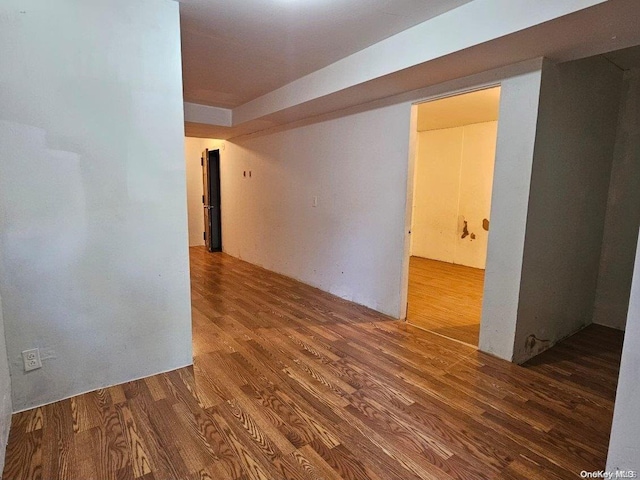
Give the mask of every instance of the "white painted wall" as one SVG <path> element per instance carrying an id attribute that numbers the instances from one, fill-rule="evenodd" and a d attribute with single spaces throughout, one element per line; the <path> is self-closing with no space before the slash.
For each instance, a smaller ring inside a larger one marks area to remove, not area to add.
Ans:
<path id="1" fill-rule="evenodd" d="M 491 196 L 493 180 L 497 134 L 497 122 L 489 122 L 470 125 L 464 128 L 464 134 L 460 175 L 459 216 L 459 228 L 463 227 L 466 221 L 469 236 L 457 235 L 456 240 L 456 255 L 453 261 L 458 264 L 484 269 L 486 265 L 486 259 L 488 240 L 488 230 L 483 227 L 484 220 L 490 221 Z"/>
<path id="2" fill-rule="evenodd" d="M 223 240 L 225 252 L 397 317 L 403 316 L 408 274 L 409 231 L 411 206 L 407 204 L 407 184 L 413 190 L 413 177 L 408 177 L 410 122 L 416 126 L 415 110 L 409 101 L 342 116 L 330 117 L 321 122 L 227 141 L 222 164 Z M 498 136 L 500 168 L 496 173 L 500 186 L 494 186 L 491 235 L 495 237 L 496 264 L 504 268 L 487 271 L 485 309 L 492 321 L 488 321 L 485 342 L 496 354 L 503 353 L 491 332 L 496 328 L 502 338 L 504 329 L 512 329 L 507 349 L 512 353 L 528 196 L 528 186 L 535 134 L 541 63 L 535 62 L 510 70 L 503 80 L 501 114 L 507 121 Z M 500 71 L 420 92 L 423 99 L 471 88 L 500 83 Z M 252 178 L 242 177 L 243 170 L 253 170 Z M 318 196 L 318 207 L 312 207 L 313 196 Z M 496 210 L 503 219 L 496 219 Z"/>
<path id="3" fill-rule="evenodd" d="M 179 19 L 178 3 L 167 0 L 59 0 L 51 3 L 38 0 L 4 0 L 0 5 L 0 59 L 0 148 L 0 284 L 15 411 L 87 391 L 191 364 L 191 331 Z M 24 374 L 20 352 L 32 347 L 40 347 L 44 368 Z"/>
<path id="4" fill-rule="evenodd" d="M 591 323 L 593 312 L 603 233 L 621 90 L 622 72 L 602 57 L 597 57 L 544 68 L 543 73 L 526 231 L 526 236 L 514 350 L 514 361 L 520 363 Z"/>
<path id="5" fill-rule="evenodd" d="M 486 262 L 488 231 L 483 228 L 483 219 L 490 219 L 490 208 L 497 130 L 497 122 L 483 122 L 455 128 L 418 132 L 418 152 L 416 162 L 416 176 L 414 190 L 414 205 L 412 235 L 412 255 L 484 269 Z M 463 237 L 465 220 L 467 224 L 467 235 Z"/>
<path id="6" fill-rule="evenodd" d="M 640 222 L 640 114 L 640 68 L 625 72 L 623 81 L 622 96 L 612 168 L 596 296 L 593 319 L 594 323 L 624 330 L 627 319 L 628 306 L 636 247 Z"/>
<path id="7" fill-rule="evenodd" d="M 460 174 L 464 134 L 462 127 L 417 132 L 417 151 L 413 197 L 413 208 L 411 234 L 411 255 L 454 263 L 457 243 L 460 187 Z"/>
<path id="8" fill-rule="evenodd" d="M 541 79 L 541 69 L 508 78 L 501 83 L 500 114 L 498 128 L 491 207 L 491 221 L 485 274 L 481 325 L 480 330 L 479 349 L 507 360 L 512 360 L 517 320 L 526 225 L 535 142 Z"/>
<path id="9" fill-rule="evenodd" d="M 185 137 L 185 154 L 187 183 L 188 217 L 189 246 L 200 246 L 205 245 L 203 234 L 204 232 L 204 213 L 202 200 L 203 190 L 203 182 L 201 160 L 202 152 L 206 149 L 212 150 L 221 149 L 224 143 L 222 140 L 196 138 L 190 137 Z M 222 159 L 223 154 L 220 150 L 221 158 Z"/>
<path id="10" fill-rule="evenodd" d="M 548 331 L 557 336 L 548 344 L 573 332 L 591 318 L 599 258 L 616 117 L 616 74 L 596 61 L 557 68 L 545 61 L 546 84 L 542 85 L 542 70 L 533 69 L 503 77 L 496 151 L 480 343 L 480 349 L 505 359 L 521 361 L 534 351 L 524 349 L 530 334 L 544 340 Z M 228 144 L 223 165 L 223 227 L 226 252 L 397 317 L 402 316 L 407 274 L 406 259 L 400 255 L 398 233 L 406 184 L 414 186 L 407 176 L 406 160 L 410 107 L 409 103 L 382 107 L 301 127 L 237 139 Z M 545 96 L 540 120 L 538 116 L 541 88 Z M 244 169 L 254 170 L 253 179 L 241 177 Z M 568 279 L 573 268 L 580 274 L 576 279 Z M 315 195 L 319 198 L 318 208 L 310 206 Z M 536 191 L 530 190 L 532 178 Z"/>
<path id="11" fill-rule="evenodd" d="M 11 421 L 12 408 L 11 395 L 11 385 L 5 338 L 4 323 L 2 311 L 2 301 L 0 297 L 0 470 L 3 469 L 8 438 Z"/>
<path id="12" fill-rule="evenodd" d="M 607 470 L 611 471 L 622 470 L 629 470 L 640 472 L 640 444 L 637 439 L 640 431 L 640 382 L 640 244 L 638 244 L 629 303 L 628 314 L 621 362 L 607 463 Z"/>
<path id="13" fill-rule="evenodd" d="M 227 142 L 222 165 L 222 217 L 223 247 L 227 253 L 310 284 L 345 298 L 397 317 L 400 310 L 400 284 L 404 243 L 404 214 L 406 193 L 411 105 L 407 103 L 360 113 L 273 134 Z M 242 176 L 244 170 L 252 170 L 251 178 Z M 318 207 L 312 206 L 314 196 L 318 197 Z"/>

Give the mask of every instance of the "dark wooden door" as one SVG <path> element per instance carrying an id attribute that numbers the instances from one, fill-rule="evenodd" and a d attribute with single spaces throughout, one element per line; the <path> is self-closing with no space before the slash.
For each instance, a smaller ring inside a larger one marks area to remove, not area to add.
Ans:
<path id="1" fill-rule="evenodd" d="M 204 236 L 207 249 L 212 252 L 217 251 L 222 251 L 220 185 L 220 159 L 219 150 L 205 150 L 202 157 L 203 175 L 203 195 L 205 230 Z"/>

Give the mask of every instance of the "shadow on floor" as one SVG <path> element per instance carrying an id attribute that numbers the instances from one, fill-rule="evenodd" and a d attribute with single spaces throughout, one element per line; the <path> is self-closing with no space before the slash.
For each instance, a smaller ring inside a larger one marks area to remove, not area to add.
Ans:
<path id="1" fill-rule="evenodd" d="M 624 332 L 611 328 L 598 325 L 589 325 L 578 333 L 563 340 L 551 348 L 523 364 L 525 368 L 566 380 L 571 385 L 578 386 L 590 392 L 608 399 L 614 399 L 618 378 L 620 361 L 624 336 Z"/>

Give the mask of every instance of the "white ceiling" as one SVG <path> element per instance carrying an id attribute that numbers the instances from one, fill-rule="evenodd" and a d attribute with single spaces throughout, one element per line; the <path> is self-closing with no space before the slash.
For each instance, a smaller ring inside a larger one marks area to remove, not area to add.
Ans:
<path id="1" fill-rule="evenodd" d="M 182 38 L 184 101 L 226 108 L 236 107 L 397 33 L 467 3 L 472 0 L 180 0 Z"/>
<path id="2" fill-rule="evenodd" d="M 416 101 L 483 84 L 496 84 L 500 79 L 540 68 L 542 56 L 553 62 L 562 62 L 602 54 L 625 70 L 637 64 L 637 51 L 630 49 L 618 55 L 618 50 L 640 45 L 640 0 L 474 0 L 441 15 L 416 25 L 289 83 L 290 75 L 283 86 L 274 81 L 275 90 L 262 81 L 260 68 L 230 59 L 218 73 L 215 68 L 216 63 L 192 58 L 192 65 L 185 74 L 185 91 L 188 102 L 213 104 L 222 107 L 236 105 L 232 110 L 195 104 L 200 110 L 213 109 L 196 118 L 192 115 L 185 119 L 186 136 L 228 139 L 281 127 L 299 125 L 380 105 Z M 237 98 L 232 102 L 205 102 L 193 96 L 194 89 L 186 78 L 192 75 L 202 75 L 208 81 L 213 77 L 210 98 L 221 92 L 236 92 Z M 236 34 L 247 40 L 253 36 L 251 28 L 245 29 L 241 13 L 237 11 L 240 31 Z M 242 92 L 249 98 L 263 94 L 254 100 L 243 103 Z M 264 76 L 274 74 L 272 67 L 264 67 Z M 255 51 L 256 47 L 245 42 L 247 52 Z M 258 87 L 261 92 L 248 95 L 248 91 Z M 359 28 L 359 20 L 352 18 L 354 29 Z M 311 2 L 329 2 L 333 0 L 296 0 Z"/>
<path id="3" fill-rule="evenodd" d="M 423 103 L 418 105 L 417 131 L 425 131 L 450 128 L 498 120 L 500 97 L 500 86 Z"/>

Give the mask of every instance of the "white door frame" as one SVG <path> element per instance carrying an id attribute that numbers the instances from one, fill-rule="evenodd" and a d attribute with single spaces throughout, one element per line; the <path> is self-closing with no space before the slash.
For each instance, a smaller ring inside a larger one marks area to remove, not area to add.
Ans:
<path id="1" fill-rule="evenodd" d="M 417 149 L 417 119 L 418 105 L 425 103 L 495 87 L 500 87 L 502 82 L 490 82 L 429 97 L 417 101 L 412 104 L 411 109 L 409 144 L 408 154 L 407 193 L 406 197 L 404 231 L 404 248 L 401 280 L 400 293 L 400 318 L 406 321 L 407 313 L 410 249 L 414 194 L 415 174 L 415 168 Z"/>

